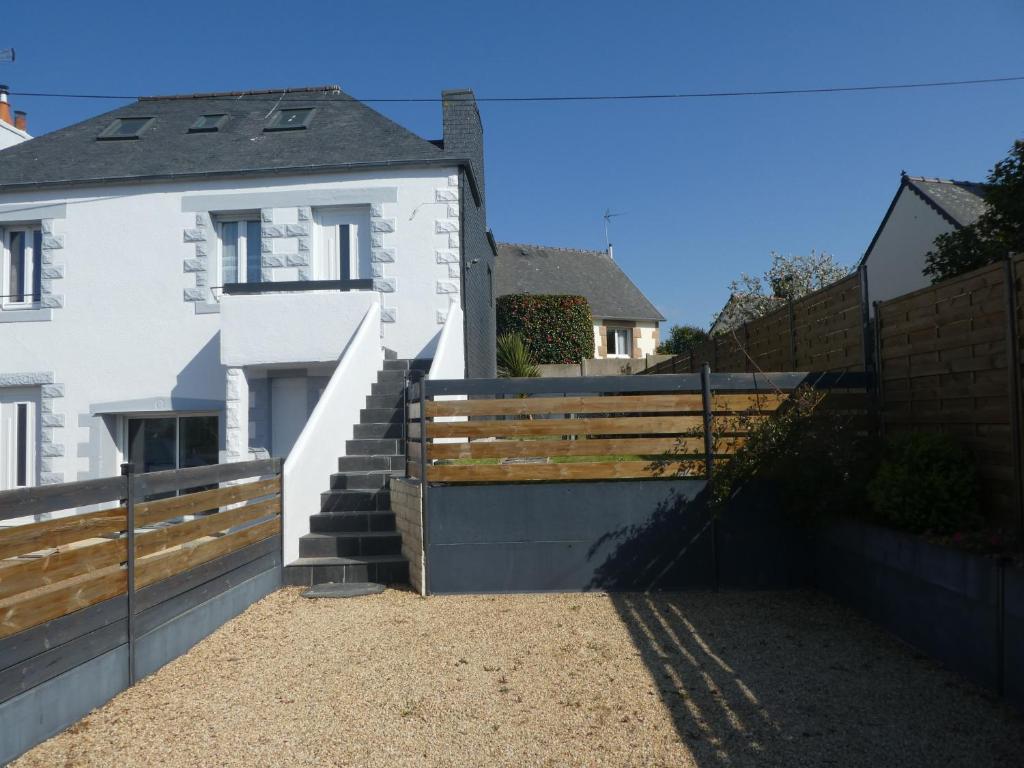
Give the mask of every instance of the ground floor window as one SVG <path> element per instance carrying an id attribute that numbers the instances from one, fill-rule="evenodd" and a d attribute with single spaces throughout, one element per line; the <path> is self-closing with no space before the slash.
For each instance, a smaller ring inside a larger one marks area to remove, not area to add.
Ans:
<path id="1" fill-rule="evenodd" d="M 628 328 L 607 328 L 607 355 L 610 357 L 631 357 L 632 353 L 632 330 Z"/>
<path id="2" fill-rule="evenodd" d="M 127 460 L 134 464 L 136 472 L 150 472 L 216 464 L 218 460 L 218 418 L 214 415 L 192 415 L 188 416 L 160 416 L 130 417 L 127 421 Z"/>
<path id="3" fill-rule="evenodd" d="M 35 399 L 31 397 L 29 393 L 16 390 L 5 392 L 0 389 L 0 491 L 36 485 L 36 454 L 37 412 Z"/>

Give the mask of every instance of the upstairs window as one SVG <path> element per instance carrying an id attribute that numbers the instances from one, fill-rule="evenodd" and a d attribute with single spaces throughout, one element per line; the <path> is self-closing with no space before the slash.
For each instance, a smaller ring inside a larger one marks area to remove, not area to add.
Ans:
<path id="1" fill-rule="evenodd" d="M 265 129 L 267 131 L 277 131 L 300 130 L 305 129 L 309 126 L 314 110 L 313 108 L 288 108 L 284 109 L 280 109 L 273 113 L 268 124 Z"/>
<path id="2" fill-rule="evenodd" d="M 153 120 L 151 117 L 125 117 L 115 119 L 98 137 L 99 140 L 125 140 L 138 139 L 142 132 L 149 127 Z"/>
<path id="3" fill-rule="evenodd" d="M 41 300 L 42 251 L 42 237 L 41 228 L 37 225 L 6 227 L 3 232 L 3 276 L 1 304 L 5 306 L 37 303 Z"/>
<path id="4" fill-rule="evenodd" d="M 218 225 L 220 244 L 220 270 L 221 284 L 236 283 L 262 283 L 262 260 L 261 225 L 258 215 L 249 216 L 227 216 L 218 219 Z"/>
<path id="5" fill-rule="evenodd" d="M 201 133 L 216 132 L 220 130 L 227 121 L 227 115 L 223 114 L 211 114 L 200 116 L 192 125 L 189 129 L 188 133 Z"/>

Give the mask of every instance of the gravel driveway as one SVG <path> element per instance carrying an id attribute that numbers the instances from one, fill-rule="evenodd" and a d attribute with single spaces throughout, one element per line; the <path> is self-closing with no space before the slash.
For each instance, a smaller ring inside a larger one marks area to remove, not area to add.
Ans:
<path id="1" fill-rule="evenodd" d="M 824 598 L 810 593 L 688 593 L 658 596 L 590 594 L 420 598 L 399 590 L 354 600 L 308 601 L 291 588 L 269 596 L 173 663 L 17 761 L 16 766 L 611 766 L 971 766 L 1020 766 L 1024 761 L 1024 718 Z"/>

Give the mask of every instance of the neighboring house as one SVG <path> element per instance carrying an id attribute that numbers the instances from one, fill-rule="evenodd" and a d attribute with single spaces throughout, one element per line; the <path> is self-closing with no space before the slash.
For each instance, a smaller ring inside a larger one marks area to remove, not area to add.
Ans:
<path id="1" fill-rule="evenodd" d="M 928 252 L 933 251 L 935 237 L 974 223 L 985 209 L 985 184 L 912 176 L 902 173 L 899 187 L 861 262 L 867 269 L 868 290 L 871 302 L 884 301 L 927 286 L 931 281 L 923 273 Z"/>
<path id="2" fill-rule="evenodd" d="M 774 311 L 776 303 L 780 306 L 784 304 L 784 299 L 776 297 L 757 297 L 757 301 L 750 301 L 751 294 L 739 293 L 731 293 L 729 298 L 721 310 L 715 317 L 708 331 L 711 336 L 726 333 L 740 327 L 745 323 L 755 320 L 764 315 L 764 311 Z"/>
<path id="3" fill-rule="evenodd" d="M 135 103 L 4 150 L 0 160 L 0 232 L 2 243 L 0 326 L 0 489 L 115 475 L 121 462 L 131 460 L 139 472 L 289 453 L 360 323 L 379 307 L 379 345 L 422 368 L 430 361 L 449 314 L 466 322 L 450 334 L 448 375 L 494 376 L 494 311 L 489 278 L 494 256 L 485 225 L 482 128 L 472 91 L 443 93 L 443 141 L 422 139 L 334 87 L 143 98 Z M 335 428 L 352 436 L 353 424 L 338 421 Z M 375 371 L 363 372 L 367 394 Z"/>
<path id="4" fill-rule="evenodd" d="M 497 296 L 517 294 L 583 295 L 588 301 L 594 322 L 595 358 L 641 358 L 655 353 L 659 342 L 659 323 L 665 319 L 616 263 L 608 252 L 508 243 L 500 243 L 497 248 L 498 252 L 494 291 Z"/>
<path id="5" fill-rule="evenodd" d="M 8 86 L 0 83 L 0 150 L 20 143 L 32 138 L 27 132 L 27 117 L 25 112 L 16 110 L 12 113 L 8 98 Z"/>

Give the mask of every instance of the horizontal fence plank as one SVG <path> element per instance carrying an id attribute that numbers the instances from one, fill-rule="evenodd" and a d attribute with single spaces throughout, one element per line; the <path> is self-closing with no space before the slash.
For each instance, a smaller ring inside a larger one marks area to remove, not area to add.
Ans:
<path id="1" fill-rule="evenodd" d="M 250 545 L 237 549 L 226 555 L 206 562 L 170 577 L 138 590 L 135 596 L 135 609 L 140 613 L 171 600 L 177 596 L 207 582 L 214 580 L 231 571 L 272 553 L 280 553 L 281 536 L 273 536 Z"/>
<path id="2" fill-rule="evenodd" d="M 519 441 L 515 440 L 431 444 L 428 453 L 430 460 L 445 459 L 512 458 L 559 456 L 590 456 L 623 455 L 655 456 L 676 452 L 695 455 L 704 452 L 703 437 L 687 438 L 641 438 Z"/>
<path id="3" fill-rule="evenodd" d="M 136 560 L 136 583 L 139 588 L 147 586 L 208 561 L 227 554 L 235 550 L 280 533 L 281 525 L 280 517 L 222 537 L 185 546 L 179 549 L 165 551 Z"/>
<path id="4" fill-rule="evenodd" d="M 265 554 L 233 568 L 223 571 L 215 579 L 209 579 L 194 585 L 189 589 L 180 591 L 177 595 L 159 604 L 139 612 L 136 617 L 135 630 L 139 638 L 158 628 L 166 622 L 248 580 L 268 570 L 281 566 L 279 546 Z M 216 564 L 227 558 L 219 558 L 206 564 Z"/>
<path id="5" fill-rule="evenodd" d="M 649 461 L 589 462 L 558 464 L 451 465 L 428 466 L 427 474 L 429 482 L 451 482 L 455 483 L 482 482 L 493 483 L 504 482 L 577 480 L 600 480 L 673 477 L 678 470 L 691 466 L 694 470 L 689 476 L 703 472 L 704 464 L 702 460 L 692 462 L 674 462 L 662 464 Z"/>
<path id="6" fill-rule="evenodd" d="M 419 419 L 421 415 L 421 409 L 422 407 L 420 402 L 411 402 L 406 404 L 406 416 L 407 420 Z"/>
<path id="7" fill-rule="evenodd" d="M 126 561 L 127 548 L 124 539 L 86 545 L 37 558 L 14 561 L 0 568 L 0 600 L 4 598 Z"/>
<path id="8" fill-rule="evenodd" d="M 190 494 L 136 504 L 136 523 L 140 526 L 164 521 L 187 514 L 193 514 L 260 497 L 280 493 L 281 485 L 280 476 L 269 479 L 197 492 Z"/>
<path id="9" fill-rule="evenodd" d="M 554 435 L 667 434 L 678 434 L 703 429 L 703 416 L 649 416 L 645 417 L 625 417 L 496 421 L 435 422 L 430 425 L 429 438 L 466 437 L 550 436 Z"/>
<path id="10" fill-rule="evenodd" d="M 262 476 L 279 474 L 281 470 L 281 459 L 274 458 L 245 462 L 237 462 L 202 466 L 183 469 L 147 473 L 135 475 L 137 498 L 173 491 Z"/>
<path id="11" fill-rule="evenodd" d="M 76 515 L 6 528 L 0 528 L 0 559 L 38 551 L 74 542 L 120 532 L 127 528 L 127 512 L 122 506 L 114 509 Z"/>
<path id="12" fill-rule="evenodd" d="M 703 406 L 701 394 L 662 394 L 650 395 L 631 395 L 579 396 L 519 398 L 486 400 L 440 401 L 427 401 L 427 417 L 527 415 L 582 413 L 635 413 L 702 412 Z M 787 398 L 786 394 L 767 393 L 762 395 L 742 394 L 719 394 L 713 398 L 713 408 L 717 411 L 732 411 L 763 407 L 775 407 Z"/>
<path id="13" fill-rule="evenodd" d="M 281 512 L 281 499 L 279 497 L 250 504 L 156 530 L 136 535 L 136 557 L 143 557 L 202 537 L 209 536 L 236 526 Z"/>
<path id="14" fill-rule="evenodd" d="M 127 586 L 127 571 L 119 565 L 104 569 L 0 601 L 0 637 L 6 637 L 31 627 L 124 593 Z"/>
<path id="15" fill-rule="evenodd" d="M 0 670 L 27 662 L 40 654 L 69 642 L 96 629 L 125 618 L 127 607 L 127 597 L 122 595 L 34 626 L 0 640 Z"/>
<path id="16" fill-rule="evenodd" d="M 16 696 L 61 674 L 126 643 L 128 639 L 127 619 L 122 619 L 96 629 L 55 648 L 48 649 L 25 664 L 0 671 L 0 703 Z"/>
<path id="17" fill-rule="evenodd" d="M 24 516 L 44 514 L 113 501 L 118 501 L 126 497 L 126 481 L 124 477 L 113 477 L 4 491 L 0 491 L 0 520 L 7 520 Z"/>
<path id="18" fill-rule="evenodd" d="M 406 461 L 406 476 L 413 479 L 421 479 L 421 466 L 419 460 L 415 461 Z"/>
<path id="19" fill-rule="evenodd" d="M 427 417 L 468 416 L 535 415 L 545 414 L 630 412 L 628 413 L 695 411 L 702 411 L 702 398 L 700 394 L 684 394 L 650 395 L 639 395 L 579 396 L 520 398 L 484 400 L 427 401 Z"/>

